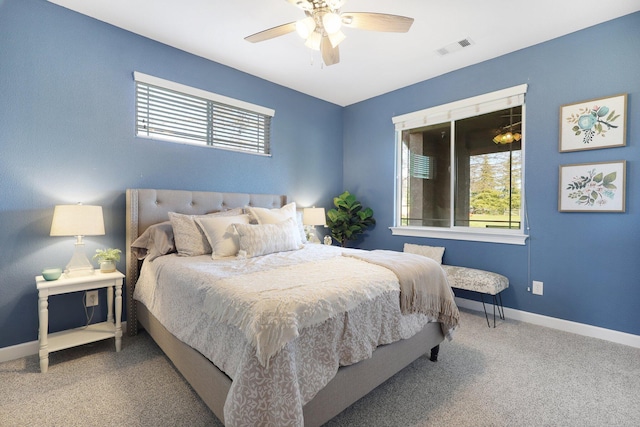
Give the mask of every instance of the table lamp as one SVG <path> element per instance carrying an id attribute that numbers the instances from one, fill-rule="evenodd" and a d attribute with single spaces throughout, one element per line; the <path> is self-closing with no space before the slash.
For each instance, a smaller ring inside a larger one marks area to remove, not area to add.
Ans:
<path id="1" fill-rule="evenodd" d="M 317 226 L 326 226 L 326 222 L 325 209 L 321 208 L 311 207 L 313 208 L 304 208 L 303 213 L 303 225 L 305 225 L 305 232 L 308 237 L 308 241 L 312 243 L 321 243 L 317 235 L 315 228 Z"/>
<path id="2" fill-rule="evenodd" d="M 55 206 L 51 228 L 50 236 L 76 236 L 75 251 L 65 270 L 66 277 L 73 277 L 93 274 L 94 270 L 93 266 L 85 254 L 84 236 L 104 235 L 105 233 L 102 206 L 97 206 L 77 204 L 78 205 L 59 205 Z"/>

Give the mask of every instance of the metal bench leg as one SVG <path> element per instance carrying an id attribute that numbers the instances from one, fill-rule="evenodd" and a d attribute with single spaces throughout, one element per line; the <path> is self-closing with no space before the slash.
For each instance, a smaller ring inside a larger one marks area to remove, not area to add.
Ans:
<path id="1" fill-rule="evenodd" d="M 501 320 L 505 320 L 504 309 L 502 301 L 501 294 L 499 293 L 496 295 L 492 295 L 493 303 L 493 327 L 496 328 L 496 305 L 498 308 L 498 315 Z M 482 303 L 484 312 L 488 327 L 491 327 L 482 293 L 480 293 Z"/>
<path id="2" fill-rule="evenodd" d="M 505 320 L 505 317 L 503 304 L 502 302 L 501 293 L 496 294 L 498 295 L 494 295 L 494 303 L 496 300 L 496 296 L 499 303 L 499 305 L 498 306 L 500 319 Z"/>
<path id="3" fill-rule="evenodd" d="M 486 310 L 485 302 L 484 301 L 483 295 L 484 294 L 480 293 L 481 299 L 483 306 L 483 308 L 488 327 L 490 327 L 490 324 Z M 494 306 L 494 328 L 495 326 L 495 304 Z"/>

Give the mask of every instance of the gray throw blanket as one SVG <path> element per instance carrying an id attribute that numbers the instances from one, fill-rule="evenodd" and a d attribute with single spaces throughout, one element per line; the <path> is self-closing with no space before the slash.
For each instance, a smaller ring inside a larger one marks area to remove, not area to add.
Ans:
<path id="1" fill-rule="evenodd" d="M 420 255 L 386 250 L 374 250 L 372 251 L 358 251 L 358 253 L 343 253 L 343 256 L 353 257 L 374 264 L 384 267 L 394 272 L 398 278 L 400 286 L 400 307 L 403 314 L 418 313 L 426 315 L 442 324 L 442 331 L 449 341 L 459 321 L 459 312 L 454 300 L 454 295 L 447 281 L 446 276 L 440 265 L 432 259 Z"/>

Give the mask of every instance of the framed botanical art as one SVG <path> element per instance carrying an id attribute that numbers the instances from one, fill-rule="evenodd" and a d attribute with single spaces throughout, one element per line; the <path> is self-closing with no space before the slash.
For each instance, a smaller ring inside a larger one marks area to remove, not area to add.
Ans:
<path id="1" fill-rule="evenodd" d="M 626 161 L 619 161 L 566 165 L 561 165 L 559 173 L 559 211 L 564 212 L 625 212 L 626 168 Z"/>
<path id="2" fill-rule="evenodd" d="M 560 152 L 618 147 L 626 145 L 626 120 L 627 94 L 621 94 L 610 97 L 590 100 L 561 106 L 560 111 L 560 127 L 559 148 Z"/>

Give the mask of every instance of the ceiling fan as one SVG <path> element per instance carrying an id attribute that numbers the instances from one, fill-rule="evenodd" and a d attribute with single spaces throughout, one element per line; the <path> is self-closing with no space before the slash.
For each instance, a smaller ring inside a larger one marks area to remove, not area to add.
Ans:
<path id="1" fill-rule="evenodd" d="M 245 40 L 254 43 L 264 41 L 296 31 L 305 40 L 305 45 L 312 49 L 321 51 L 323 62 L 328 66 L 338 63 L 340 59 L 338 45 L 347 37 L 341 30 L 342 26 L 364 30 L 388 32 L 408 32 L 415 19 L 402 16 L 378 13 L 360 12 L 348 12 L 340 13 L 340 9 L 347 0 L 286 0 L 303 10 L 306 17 L 300 20 L 271 28 L 246 37 Z"/>

